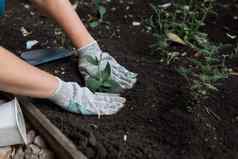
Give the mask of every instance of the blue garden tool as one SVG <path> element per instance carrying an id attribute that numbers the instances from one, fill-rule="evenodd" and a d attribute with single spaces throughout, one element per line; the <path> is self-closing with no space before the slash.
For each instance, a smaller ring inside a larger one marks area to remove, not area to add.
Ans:
<path id="1" fill-rule="evenodd" d="M 36 66 L 42 64 L 43 64 L 54 61 L 66 58 L 71 56 L 75 54 L 75 52 L 74 51 L 70 51 L 66 49 L 62 48 L 52 48 L 48 49 L 43 49 L 28 51 L 27 52 L 23 52 L 20 57 L 27 62 L 32 65 Z"/>
<path id="2" fill-rule="evenodd" d="M 5 5 L 6 1 L 4 0 L 0 0 L 0 16 L 3 16 L 5 11 Z"/>

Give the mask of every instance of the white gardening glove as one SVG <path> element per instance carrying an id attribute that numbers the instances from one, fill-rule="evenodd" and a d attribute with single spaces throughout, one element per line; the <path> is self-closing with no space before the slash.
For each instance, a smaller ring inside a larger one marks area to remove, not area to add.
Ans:
<path id="1" fill-rule="evenodd" d="M 125 89 L 129 89 L 133 87 L 137 80 L 137 74 L 129 71 L 124 67 L 119 64 L 114 58 L 107 53 L 106 52 L 102 52 L 96 41 L 95 41 L 83 47 L 79 49 L 78 48 L 79 56 L 79 69 L 83 74 L 85 77 L 86 82 L 91 76 L 91 78 L 96 76 L 100 72 L 98 71 L 103 71 L 107 65 L 108 64 L 110 65 L 111 69 L 111 79 L 115 81 L 119 86 L 121 88 L 117 88 L 116 92 L 120 92 Z M 91 62 L 89 56 L 92 59 L 95 59 L 99 61 L 99 68 L 97 64 L 93 64 L 92 60 L 91 59 Z"/>
<path id="2" fill-rule="evenodd" d="M 116 94 L 97 93 L 95 94 L 91 92 L 88 88 L 84 87 L 80 87 L 77 83 L 73 82 L 65 82 L 59 79 L 58 78 L 59 83 L 58 87 L 55 92 L 49 99 L 66 110 L 75 113 L 79 113 L 85 115 L 109 115 L 117 113 L 121 108 L 123 108 L 124 104 L 126 101 L 126 99 Z"/>

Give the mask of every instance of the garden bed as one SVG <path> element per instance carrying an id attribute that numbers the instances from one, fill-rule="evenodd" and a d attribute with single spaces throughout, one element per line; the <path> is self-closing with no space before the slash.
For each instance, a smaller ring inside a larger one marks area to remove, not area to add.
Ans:
<path id="1" fill-rule="evenodd" d="M 167 159 L 205 159 L 234 159 L 238 157 L 238 108 L 236 103 L 238 103 L 238 77 L 234 76 L 230 76 L 221 86 L 220 91 L 216 93 L 205 102 L 208 109 L 203 109 L 203 107 L 193 107 L 189 101 L 189 96 L 186 89 L 184 79 L 171 67 L 161 64 L 155 55 L 151 55 L 149 45 L 153 43 L 153 39 L 150 33 L 144 29 L 144 24 L 137 26 L 132 25 L 133 22 L 140 22 L 149 17 L 152 13 L 148 0 L 142 0 L 138 1 L 134 0 L 124 1 L 109 1 L 105 5 L 108 10 L 105 20 L 111 23 L 108 28 L 103 24 L 94 29 L 90 29 L 100 44 L 116 58 L 122 65 L 139 74 L 139 80 L 133 89 L 128 91 L 123 94 L 127 99 L 126 107 L 117 114 L 112 116 L 93 117 L 83 116 L 66 112 L 48 101 L 38 100 L 33 101 L 39 108 L 64 134 L 68 136 L 89 159 L 93 158 L 112 159 L 116 158 L 125 159 L 156 159 L 160 158 Z M 6 16 L 0 19 L 0 37 L 1 45 L 19 54 L 25 50 L 25 44 L 27 40 L 37 40 L 41 43 L 34 48 L 57 47 L 64 45 L 65 48 L 72 46 L 68 40 L 64 41 L 61 35 L 55 35 L 55 25 L 48 19 L 44 17 L 40 17 L 32 8 L 24 7 L 23 3 L 18 3 L 12 1 L 11 7 Z M 219 16 L 208 18 L 205 30 L 209 35 L 210 39 L 220 42 L 230 43 L 232 44 L 237 43 L 236 39 L 232 40 L 226 34 L 229 27 L 229 32 L 238 36 L 238 20 L 233 19 L 234 16 L 238 16 L 238 7 L 236 1 L 223 2 L 219 0 Z M 42 66 L 41 68 L 58 76 L 68 81 L 76 81 L 83 84 L 82 76 L 77 70 L 77 60 L 74 56 L 73 58 L 59 61 Z M 94 14 L 95 11 L 88 1 L 82 1 L 77 11 L 83 18 L 86 22 L 88 18 L 88 14 Z M 22 25 L 33 34 L 24 38 L 20 31 Z M 234 58 L 232 65 L 234 67 L 237 62 Z M 91 141 L 95 136 L 96 142 Z M 191 110 L 185 109 L 191 106 Z"/>

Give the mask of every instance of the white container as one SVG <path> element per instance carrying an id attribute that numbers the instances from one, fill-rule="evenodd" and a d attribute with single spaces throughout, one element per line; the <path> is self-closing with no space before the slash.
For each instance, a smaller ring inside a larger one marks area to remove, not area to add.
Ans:
<path id="1" fill-rule="evenodd" d="M 19 104 L 16 98 L 11 101 L 0 105 L 0 147 L 5 146 L 20 144 L 25 144 L 27 143 L 26 134 L 26 130 L 24 118 Z"/>

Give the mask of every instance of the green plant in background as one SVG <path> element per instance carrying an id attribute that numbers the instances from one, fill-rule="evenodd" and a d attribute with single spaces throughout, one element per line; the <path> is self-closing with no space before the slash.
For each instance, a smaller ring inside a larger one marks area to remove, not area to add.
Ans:
<path id="1" fill-rule="evenodd" d="M 101 60 L 96 57 L 94 58 L 90 56 L 87 56 L 87 61 L 92 64 L 98 67 L 98 72 L 96 76 L 90 76 L 88 80 L 86 81 L 86 85 L 91 91 L 96 92 L 105 92 L 114 93 L 119 88 L 119 84 L 113 80 L 111 78 L 111 67 L 109 63 L 108 62 L 104 70 L 101 71 L 100 66 Z"/>
<path id="2" fill-rule="evenodd" d="M 105 15 L 107 11 L 105 7 L 102 5 L 101 0 L 95 0 L 96 9 L 98 14 L 98 19 L 95 19 L 89 22 L 90 27 L 94 28 L 98 26 L 99 24 L 103 22 L 104 16 Z"/>
<path id="3" fill-rule="evenodd" d="M 189 84 L 191 91 L 192 96 L 196 99 L 206 98 L 210 96 L 214 91 L 218 91 L 217 85 L 219 84 L 219 81 L 223 80 L 228 77 L 228 76 L 231 71 L 231 70 L 227 68 L 224 64 L 225 62 L 224 63 L 225 58 L 223 59 L 219 59 L 218 53 L 219 47 L 215 46 L 216 45 L 209 44 L 206 48 L 199 50 L 202 51 L 200 60 L 198 60 L 194 58 L 187 57 L 187 59 L 185 59 L 189 61 L 190 66 L 185 66 L 187 67 L 180 66 L 177 70 L 177 72 L 185 78 Z"/>
<path id="4" fill-rule="evenodd" d="M 182 0 L 175 3 L 168 8 L 164 8 L 159 5 L 151 5 L 151 6 L 155 13 L 151 16 L 149 21 L 154 33 L 154 35 L 157 40 L 153 47 L 160 51 L 168 47 L 168 43 L 171 39 L 167 35 L 168 33 L 172 33 L 177 35 L 188 45 L 193 47 L 197 45 L 197 39 L 198 37 L 201 41 L 203 37 L 200 35 L 204 34 L 200 32 L 200 28 L 204 25 L 204 22 L 208 14 L 214 14 L 213 8 L 213 4 L 214 0 Z"/>
<path id="5" fill-rule="evenodd" d="M 207 34 L 202 32 L 202 28 L 205 24 L 205 21 L 208 15 L 217 13 L 214 12 L 214 0 L 182 0 L 174 2 L 169 5 L 160 5 L 156 2 L 151 6 L 155 13 L 150 17 L 149 21 L 154 36 L 156 40 L 153 46 L 154 50 L 154 53 L 158 53 L 161 57 L 161 61 L 168 65 L 174 65 L 177 72 L 185 78 L 189 85 L 192 97 L 197 100 L 202 98 L 206 98 L 213 92 L 218 90 L 217 86 L 220 81 L 228 77 L 230 70 L 225 65 L 226 58 L 221 58 L 218 52 L 221 45 L 214 44 L 209 41 Z M 180 53 L 175 47 L 175 52 L 171 47 L 171 41 L 179 44 L 186 48 L 190 48 L 190 52 L 184 52 Z"/>

